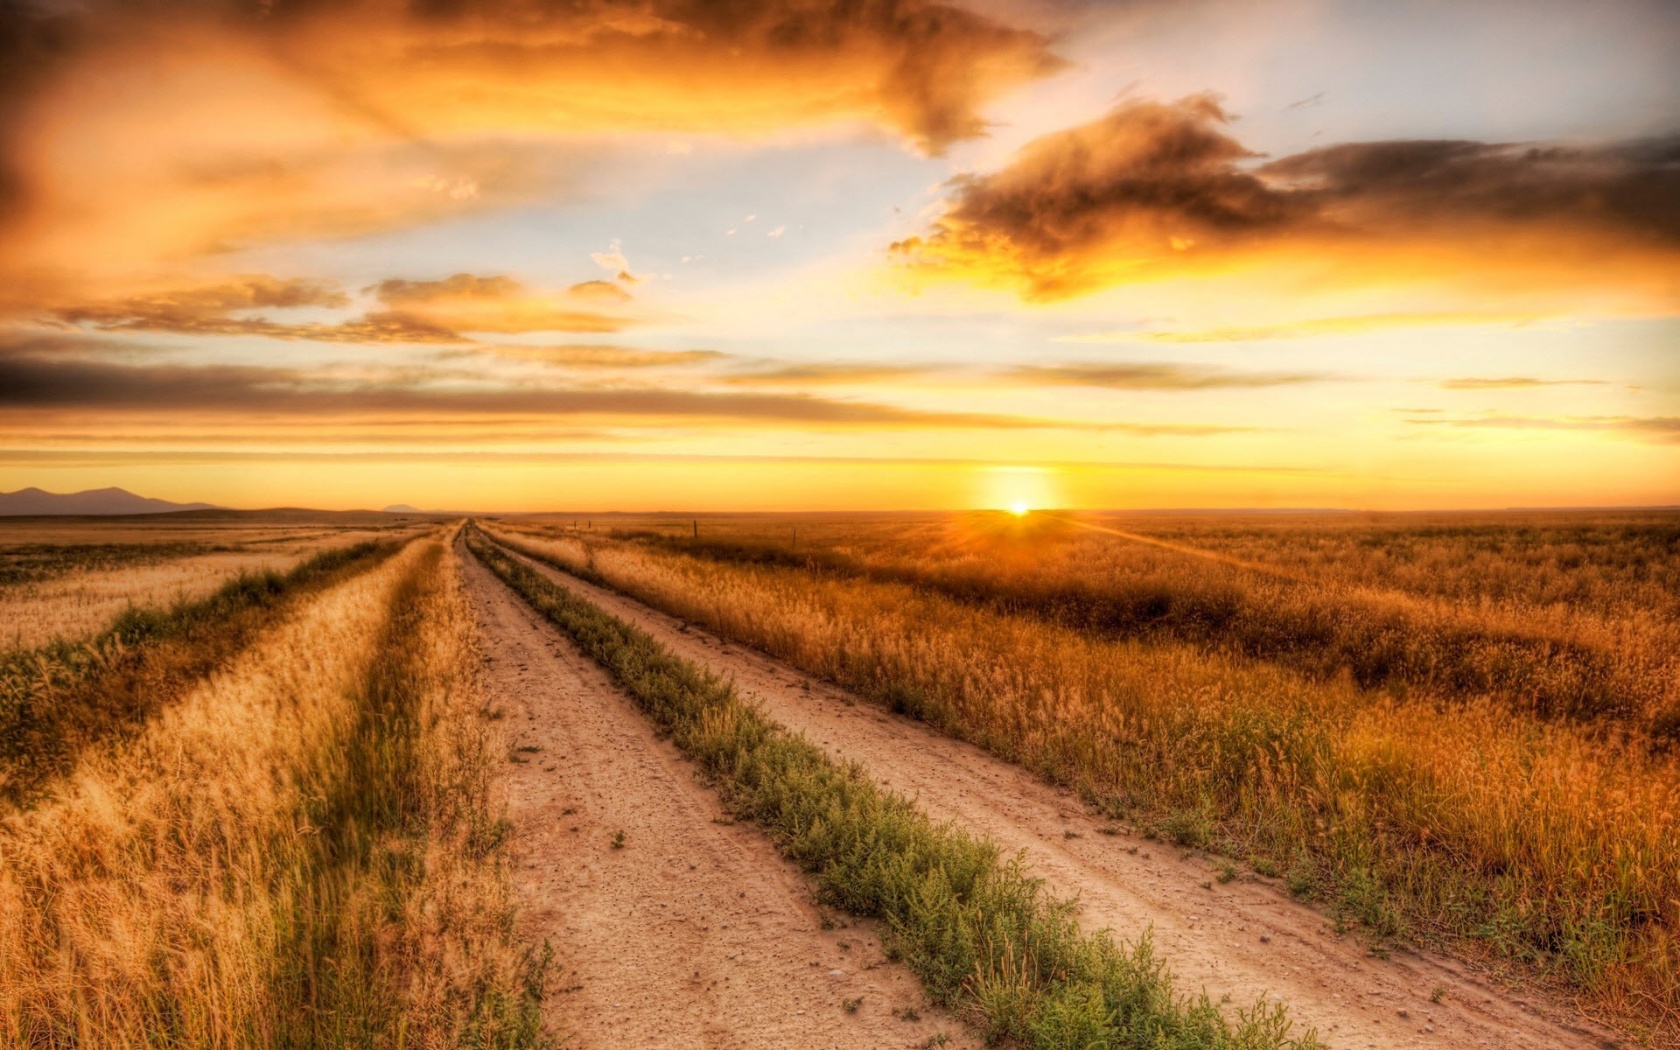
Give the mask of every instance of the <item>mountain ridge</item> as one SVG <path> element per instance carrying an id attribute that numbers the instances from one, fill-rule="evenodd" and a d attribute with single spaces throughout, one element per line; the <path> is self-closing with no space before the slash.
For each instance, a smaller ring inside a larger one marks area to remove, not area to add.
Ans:
<path id="1" fill-rule="evenodd" d="M 141 496 L 115 486 L 70 493 L 52 493 L 36 487 L 30 487 L 7 493 L 0 492 L 0 517 L 31 516 L 110 516 L 160 514 L 219 509 L 216 505 L 205 503 L 181 503 Z"/>

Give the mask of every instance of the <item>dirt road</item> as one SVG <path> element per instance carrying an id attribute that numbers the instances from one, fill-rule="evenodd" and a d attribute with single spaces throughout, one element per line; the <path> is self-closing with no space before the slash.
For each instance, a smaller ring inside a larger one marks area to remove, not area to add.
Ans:
<path id="1" fill-rule="evenodd" d="M 485 702 L 505 718 L 510 739 L 509 802 L 520 862 L 515 881 L 530 942 L 549 941 L 563 970 L 548 1005 L 552 1023 L 578 1048 L 732 1048 L 878 1048 L 923 1046 L 940 1033 L 949 1033 L 951 1047 L 976 1047 L 953 1018 L 926 1005 L 917 980 L 901 965 L 884 961 L 872 926 L 828 927 L 803 878 L 754 827 L 728 824 L 722 808 L 673 745 L 657 739 L 649 723 L 605 673 L 465 552 L 457 548 L 483 641 Z"/>
<path id="2" fill-rule="evenodd" d="M 531 561 L 544 574 L 653 634 L 676 654 L 726 675 L 770 717 L 842 759 L 860 761 L 877 781 L 918 800 L 925 812 L 989 837 L 1007 851 L 1024 850 L 1033 869 L 1057 894 L 1079 897 L 1086 927 L 1112 929 L 1128 939 L 1152 927 L 1157 948 L 1187 990 L 1205 988 L 1212 997 L 1242 1008 L 1262 999 L 1287 1003 L 1298 1028 L 1315 1027 L 1326 1045 L 1335 1048 L 1489 1047 L 1537 1050 L 1617 1046 L 1615 1037 L 1541 1001 L 1512 997 L 1447 960 L 1396 950 L 1388 960 L 1372 957 L 1358 937 L 1336 935 L 1324 914 L 1290 899 L 1276 886 L 1249 876 L 1221 886 L 1208 859 L 1127 833 L 1104 834 L 1110 823 L 1088 812 L 1076 797 L 1045 784 L 1024 770 L 821 682 L 762 654 L 726 642 L 620 595 Z"/>

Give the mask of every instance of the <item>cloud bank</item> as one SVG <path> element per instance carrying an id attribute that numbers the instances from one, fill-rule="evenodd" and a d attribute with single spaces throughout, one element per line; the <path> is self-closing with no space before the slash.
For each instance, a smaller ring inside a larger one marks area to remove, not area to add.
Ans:
<path id="1" fill-rule="evenodd" d="M 1313 260 L 1336 265 L 1331 284 L 1446 273 L 1519 284 L 1555 278 L 1593 283 L 1627 280 L 1630 272 L 1672 296 L 1680 286 L 1680 138 L 1589 147 L 1456 141 L 1392 141 L 1342 144 L 1265 162 L 1230 133 L 1230 117 L 1215 98 L 1203 94 L 1172 103 L 1132 102 L 1091 123 L 1040 137 L 997 172 L 957 179 L 942 213 L 923 234 L 893 244 L 890 251 L 916 273 L 1013 288 L 1028 299 L 1058 300 L 1125 283 Z"/>

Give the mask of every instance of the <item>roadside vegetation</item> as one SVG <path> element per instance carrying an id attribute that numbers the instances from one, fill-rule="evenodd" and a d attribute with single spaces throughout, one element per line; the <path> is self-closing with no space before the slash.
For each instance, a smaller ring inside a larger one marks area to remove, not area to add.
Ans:
<path id="1" fill-rule="evenodd" d="M 884 921 L 889 949 L 921 978 L 933 999 L 973 1019 L 988 1036 L 1038 1048 L 1305 1048 L 1319 1045 L 1312 1034 L 1294 1038 L 1282 1008 L 1258 1004 L 1232 1022 L 1207 998 L 1181 995 L 1153 952 L 1147 936 L 1130 945 L 1080 931 L 1071 902 L 1055 900 L 1015 861 L 1002 857 L 994 846 L 951 827 L 934 825 L 908 801 L 875 785 L 860 767 L 835 764 L 813 745 L 772 725 L 740 698 L 729 684 L 678 658 L 644 632 L 579 598 L 474 532 L 467 539 L 473 554 L 612 673 L 678 747 L 696 759 L 735 816 L 761 825 L 784 854 L 809 870 L 825 903 Z"/>
<path id="2" fill-rule="evenodd" d="M 547 1045 L 538 1013 L 548 960 L 515 940 L 503 823 L 492 774 L 502 745 L 478 710 L 473 628 L 453 561 L 435 539 L 316 565 L 310 594 L 207 677 L 198 678 L 130 735 L 86 748 L 71 779 L 37 805 L 0 821 L 0 1044 L 21 1047 L 531 1048 Z M 181 644 L 205 613 L 127 626 L 139 644 L 156 636 Z"/>
<path id="3" fill-rule="evenodd" d="M 312 593 L 389 558 L 401 545 L 394 541 L 366 541 L 322 552 L 286 573 L 242 574 L 207 598 L 169 608 L 132 607 L 102 634 L 87 642 L 57 642 L 42 648 L 0 655 L 0 805 L 26 805 L 52 779 L 69 771 L 79 751 L 97 741 L 132 731 L 246 646 L 282 616 L 298 595 Z"/>
<path id="4" fill-rule="evenodd" d="M 1092 593 L 1127 608 L 1123 564 L 1138 545 L 1057 524 L 1019 524 L 997 517 L 964 523 L 963 555 L 929 553 L 925 569 L 903 567 L 956 525 L 934 521 L 911 543 L 903 525 L 801 524 L 799 538 L 731 537 L 723 523 L 715 541 L 581 533 L 560 526 L 493 527 L 508 545 L 759 649 L 1074 788 L 1100 809 L 1179 843 L 1217 850 L 1325 905 L 1339 922 L 1364 931 L 1377 950 L 1394 938 L 1448 948 L 1473 958 L 1516 965 L 1574 991 L 1586 1009 L 1647 1037 L 1680 1031 L 1680 758 L 1670 729 L 1676 653 L 1658 643 L 1674 635 L 1671 523 L 1577 527 L 1604 542 L 1541 538 L 1547 564 L 1568 562 L 1572 542 L 1583 579 L 1572 589 L 1557 568 L 1540 584 L 1482 562 L 1506 541 L 1473 529 L 1471 539 L 1427 533 L 1414 541 L 1432 567 L 1374 599 L 1378 571 L 1346 567 L 1359 548 L 1380 560 L 1387 539 L 1323 530 L 1305 540 L 1277 540 L 1285 576 L 1144 546 L 1138 576 L 1168 590 L 1165 609 L 1191 608 L 1215 582 L 1239 615 L 1136 630 L 1092 621 L 1066 594 Z M 1454 570 L 1444 551 L 1465 543 L 1466 577 L 1512 582 L 1488 608 L 1487 630 L 1453 635 L 1418 618 L 1441 603 L 1456 631 L 1473 617 L 1476 591 L 1429 581 Z M 1422 665 L 1397 664 L 1383 677 L 1335 667 L 1339 645 L 1356 654 L 1368 634 Z M 1599 683 L 1613 699 L 1560 707 L 1535 698 L 1564 683 Z M 1315 645 L 1259 646 L 1262 629 L 1287 633 L 1296 611 L 1320 628 Z M 1312 565 L 1340 565 L 1348 582 L 1300 594 Z M 1266 553 L 1252 536 L 1206 548 L 1251 563 Z M 1373 635 L 1357 603 L 1380 600 L 1399 612 Z M 1559 639 L 1605 654 L 1619 638 L 1635 651 L 1597 666 Z M 1439 669 L 1484 661 L 1500 673 L 1475 681 Z M 1256 630 L 1248 641 L 1224 638 L 1216 624 Z M 1025 580 L 1046 588 L 1044 601 L 1020 599 Z M 1163 558 L 1186 562 L 1176 591 Z M 1487 640 L 1552 638 L 1538 649 Z M 1621 590 L 1646 596 L 1636 608 L 1616 605 Z"/>

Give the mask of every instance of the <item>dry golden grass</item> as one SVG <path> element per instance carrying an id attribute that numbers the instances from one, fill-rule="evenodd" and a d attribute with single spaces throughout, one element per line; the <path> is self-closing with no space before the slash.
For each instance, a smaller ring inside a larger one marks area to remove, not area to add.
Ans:
<path id="1" fill-rule="evenodd" d="M 516 544 L 895 707 L 1077 788 L 1092 801 L 1183 843 L 1210 845 L 1283 877 L 1295 892 L 1325 900 L 1338 916 L 1375 934 L 1451 946 L 1467 954 L 1528 964 L 1579 992 L 1584 1006 L 1651 1036 L 1680 1032 L 1680 758 L 1654 749 L 1644 735 L 1537 717 L 1506 698 L 1361 688 L 1347 677 L 1325 677 L 1221 647 L 1156 634 L 1132 641 L 950 597 L 936 589 L 816 568 L 695 557 L 663 545 L 567 535 L 524 527 L 495 530 Z"/>
<path id="2" fill-rule="evenodd" d="M 525 1046 L 539 1041 L 533 998 L 541 970 L 514 944 L 490 764 L 497 745 L 477 711 L 472 632 L 453 564 L 433 540 L 323 593 L 119 747 L 85 754 L 54 800 L 0 822 L 0 1044 L 27 1047 L 458 1046 Z"/>
<path id="3" fill-rule="evenodd" d="M 1509 515 L 1497 518 L 1302 516 L 1149 518 L 977 515 L 899 518 L 842 524 L 806 521 L 796 550 L 791 526 L 747 518 L 707 523 L 699 540 L 658 527 L 627 534 L 716 560 L 786 564 L 883 582 L 905 582 L 967 602 L 1112 636 L 1184 641 L 1326 677 L 1349 673 L 1361 686 L 1458 698 L 1491 698 L 1548 717 L 1564 717 L 1608 731 L 1670 729 L 1680 744 L 1680 515 L 1650 513 L 1614 515 Z"/>
<path id="4" fill-rule="evenodd" d="M 288 530 L 165 530 L 154 527 L 142 542 L 173 546 L 186 543 L 229 548 L 153 561 L 139 559 L 112 566 L 70 571 L 46 579 L 0 587 L 0 651 L 36 648 L 58 640 L 78 640 L 98 633 L 128 608 L 161 607 L 202 598 L 241 573 L 283 572 L 322 550 L 385 534 L 368 530 L 324 531 L 318 528 Z M 32 543 L 40 542 L 33 532 L 0 530 L 0 538 Z M 114 529 L 102 543 L 127 542 L 131 529 Z M 77 539 L 90 534 L 89 530 L 76 530 Z"/>

